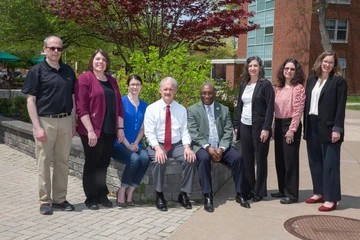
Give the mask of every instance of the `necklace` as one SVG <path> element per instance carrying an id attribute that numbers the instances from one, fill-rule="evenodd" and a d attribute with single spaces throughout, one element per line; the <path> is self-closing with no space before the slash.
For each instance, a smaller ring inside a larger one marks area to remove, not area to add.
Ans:
<path id="1" fill-rule="evenodd" d="M 139 104 L 139 100 L 137 97 L 136 100 L 132 99 L 131 95 L 128 94 L 128 98 L 133 105 L 137 107 Z"/>
<path id="2" fill-rule="evenodd" d="M 107 80 L 106 76 L 104 79 L 103 79 L 95 75 L 98 80 L 104 82 L 108 81 Z"/>

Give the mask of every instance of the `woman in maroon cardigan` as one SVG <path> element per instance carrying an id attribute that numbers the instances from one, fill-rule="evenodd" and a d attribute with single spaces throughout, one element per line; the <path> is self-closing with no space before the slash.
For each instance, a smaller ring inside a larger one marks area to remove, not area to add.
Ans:
<path id="1" fill-rule="evenodd" d="M 83 173 L 83 186 L 86 197 L 85 203 L 88 208 L 92 210 L 100 209 L 98 204 L 108 207 L 113 207 L 112 203 L 107 197 L 109 192 L 106 183 L 107 169 L 109 165 L 114 142 L 117 136 L 119 143 L 124 139 L 123 114 L 122 100 L 116 80 L 105 73 L 109 71 L 110 67 L 110 58 L 104 50 L 98 49 L 91 56 L 88 66 L 89 71 L 80 75 L 75 85 L 75 94 L 77 113 L 79 118 L 78 125 L 78 130 L 84 150 L 85 156 L 85 163 Z"/>

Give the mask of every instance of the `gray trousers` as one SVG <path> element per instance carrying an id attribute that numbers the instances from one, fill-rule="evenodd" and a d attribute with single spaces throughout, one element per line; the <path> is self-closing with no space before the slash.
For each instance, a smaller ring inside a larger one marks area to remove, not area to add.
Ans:
<path id="1" fill-rule="evenodd" d="M 181 184 L 181 191 L 191 194 L 192 188 L 193 177 L 195 173 L 196 165 L 195 161 L 190 163 L 184 159 L 184 148 L 182 142 L 180 142 L 173 144 L 169 152 L 167 152 L 167 156 L 168 160 L 163 164 L 158 163 L 155 159 L 155 151 L 152 147 L 148 146 L 147 148 L 151 161 L 151 165 L 155 188 L 156 192 L 163 192 L 164 186 L 164 179 L 166 167 L 168 162 L 174 160 L 178 162 L 182 165 L 183 172 Z M 166 152 L 163 147 L 163 143 L 160 143 L 161 148 Z"/>

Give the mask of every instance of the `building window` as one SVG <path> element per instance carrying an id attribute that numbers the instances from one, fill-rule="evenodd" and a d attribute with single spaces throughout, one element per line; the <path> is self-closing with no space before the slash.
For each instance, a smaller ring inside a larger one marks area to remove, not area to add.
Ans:
<path id="1" fill-rule="evenodd" d="M 343 4 L 350 4 L 350 0 L 328 0 L 328 3 Z"/>
<path id="2" fill-rule="evenodd" d="M 342 70 L 342 77 L 345 78 L 346 68 L 346 59 L 344 58 L 339 58 L 338 61 L 339 59 L 339 64 Z"/>
<path id="3" fill-rule="evenodd" d="M 330 40 L 333 42 L 347 42 L 348 22 L 347 20 L 339 20 L 330 19 L 326 20 L 326 27 L 328 31 Z"/>
<path id="4" fill-rule="evenodd" d="M 264 64 L 265 78 L 271 81 L 272 79 L 272 61 L 266 61 L 265 59 Z"/>

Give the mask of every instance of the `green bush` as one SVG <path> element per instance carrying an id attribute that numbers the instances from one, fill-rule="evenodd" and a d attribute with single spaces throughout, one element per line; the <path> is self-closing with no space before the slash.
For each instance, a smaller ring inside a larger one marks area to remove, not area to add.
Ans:
<path id="1" fill-rule="evenodd" d="M 27 108 L 26 97 L 22 96 L 15 96 L 9 99 L 0 99 L 0 113 L 4 115 L 5 116 L 17 119 L 26 122 L 30 122 L 30 118 L 28 114 Z"/>
<path id="2" fill-rule="evenodd" d="M 145 101 L 150 104 L 160 99 L 159 86 L 161 80 L 165 77 L 170 76 L 177 80 L 178 84 L 178 88 L 175 100 L 186 107 L 190 106 L 199 100 L 199 91 L 203 83 L 211 81 L 210 76 L 211 64 L 209 61 L 203 62 L 195 60 L 191 60 L 184 47 L 171 51 L 168 55 L 162 58 L 158 57 L 159 48 L 151 47 L 149 55 L 147 57 L 139 53 L 134 53 L 130 59 L 130 64 L 132 67 L 133 71 L 127 75 L 123 69 L 117 72 L 116 76 L 119 80 L 119 84 L 122 94 L 125 95 L 127 91 L 126 80 L 129 75 L 136 74 L 140 76 L 143 80 L 143 85 L 142 92 L 140 97 Z"/>

